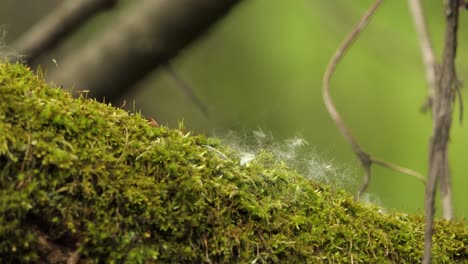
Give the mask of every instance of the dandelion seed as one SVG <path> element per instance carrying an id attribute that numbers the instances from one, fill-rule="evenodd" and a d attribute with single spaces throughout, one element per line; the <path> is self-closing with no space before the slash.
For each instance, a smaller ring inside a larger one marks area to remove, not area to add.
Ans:
<path id="1" fill-rule="evenodd" d="M 256 138 L 266 138 L 266 134 L 262 131 L 264 130 L 259 129 L 261 130 L 255 130 L 252 132 Z"/>
<path id="2" fill-rule="evenodd" d="M 251 161 L 255 159 L 256 155 L 252 153 L 248 153 L 244 152 L 245 153 L 241 153 L 240 160 L 240 165 L 243 166 L 248 165 Z"/>
<path id="3" fill-rule="evenodd" d="M 52 60 L 56 66 L 58 69 L 59 67 L 57 61 L 53 58 L 52 59 Z"/>

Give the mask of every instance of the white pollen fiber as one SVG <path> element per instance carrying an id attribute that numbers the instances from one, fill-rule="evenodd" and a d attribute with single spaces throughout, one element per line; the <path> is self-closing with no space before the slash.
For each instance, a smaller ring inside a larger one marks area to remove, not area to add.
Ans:
<path id="1" fill-rule="evenodd" d="M 266 132 L 261 129 L 239 132 L 231 131 L 223 136 L 219 137 L 223 143 L 232 149 L 237 156 L 240 166 L 248 166 L 263 150 L 272 153 L 278 162 L 282 162 L 305 177 L 335 188 L 343 189 L 354 195 L 361 186 L 362 176 L 360 170 L 344 164 L 340 164 L 333 159 L 321 153 L 311 146 L 304 138 L 299 135 L 283 140 L 276 140 L 271 132 Z M 384 213 L 386 212 L 378 196 L 374 194 L 365 193 L 361 195 L 361 202 L 376 205 L 380 208 L 379 212 Z"/>
<path id="2" fill-rule="evenodd" d="M 4 25 L 0 25 L 0 62 L 11 61 L 17 61 L 21 62 L 21 56 L 16 53 L 5 44 L 6 40 L 7 32 L 6 26 Z"/>
<path id="3" fill-rule="evenodd" d="M 346 190 L 353 193 L 359 188 L 358 183 L 353 177 L 350 167 L 344 165 L 340 165 L 332 159 L 326 157 L 311 146 L 304 138 L 299 135 L 282 140 L 275 139 L 272 133 L 266 132 L 261 129 L 250 131 L 236 132 L 232 131 L 221 137 L 223 142 L 236 152 L 241 166 L 246 166 L 255 159 L 263 150 L 272 153 L 277 161 L 284 163 L 305 177 L 329 185 Z"/>

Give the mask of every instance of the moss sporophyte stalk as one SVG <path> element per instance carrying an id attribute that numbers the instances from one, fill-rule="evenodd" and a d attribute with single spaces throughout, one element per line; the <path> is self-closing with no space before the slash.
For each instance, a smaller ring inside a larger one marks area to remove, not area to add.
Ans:
<path id="1" fill-rule="evenodd" d="M 274 159 L 271 153 L 263 151 L 247 164 L 241 165 L 237 153 L 218 140 L 151 125 L 144 117 L 85 98 L 73 98 L 65 90 L 54 88 L 21 64 L 1 63 L 0 68 L 0 262 L 5 263 L 62 263 L 72 259 L 78 263 L 418 263 L 422 255 L 423 241 L 423 216 L 394 213 L 383 214 L 374 206 L 355 202 L 350 194 L 306 178 Z M 468 263 L 468 233 L 462 222 L 437 221 L 435 226 L 434 247 L 434 263 Z"/>

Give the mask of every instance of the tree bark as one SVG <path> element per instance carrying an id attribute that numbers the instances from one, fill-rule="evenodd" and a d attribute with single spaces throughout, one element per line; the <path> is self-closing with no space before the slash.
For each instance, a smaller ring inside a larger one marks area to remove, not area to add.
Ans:
<path id="1" fill-rule="evenodd" d="M 117 4 L 117 0 L 69 0 L 64 2 L 38 23 L 29 29 L 29 30 L 13 43 L 12 47 L 22 56 L 22 60 L 27 63 L 33 61 L 39 56 L 56 46 L 63 38 L 72 33 L 82 25 L 91 16 L 101 11 L 109 9 Z"/>
<path id="2" fill-rule="evenodd" d="M 66 57 L 60 60 L 60 67 L 54 70 L 47 76 L 53 81 L 66 87 L 76 87 L 90 90 L 90 96 L 100 99 L 104 97 L 111 101 L 118 98 L 136 83 L 156 68 L 173 58 L 184 48 L 196 39 L 241 0 L 142 0 L 133 4 L 128 11 L 120 16 L 109 29 L 88 42 L 83 48 L 71 53 Z"/>

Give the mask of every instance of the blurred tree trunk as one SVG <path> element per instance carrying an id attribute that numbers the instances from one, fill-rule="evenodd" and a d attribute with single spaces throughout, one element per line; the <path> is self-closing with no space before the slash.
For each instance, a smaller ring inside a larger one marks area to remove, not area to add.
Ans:
<path id="1" fill-rule="evenodd" d="M 90 95 L 99 99 L 114 100 L 118 98 L 136 83 L 156 68 L 172 59 L 184 48 L 202 34 L 213 24 L 227 13 L 239 0 L 142 0 L 135 3 L 113 23 L 111 27 L 90 41 L 82 48 L 71 52 L 59 62 L 60 66 L 48 74 L 48 78 L 56 83 L 69 87 L 75 86 L 81 89 L 90 89 Z"/>
<path id="2" fill-rule="evenodd" d="M 68 35 L 69 35 L 79 28 L 84 22 L 96 13 L 109 9 L 117 4 L 117 0 L 83 0 L 79 1 L 71 0 L 67 0 L 62 3 L 38 23 L 34 25 L 24 34 L 13 43 L 12 47 L 22 56 L 23 62 L 29 63 L 33 62 L 36 58 L 54 47 Z"/>

